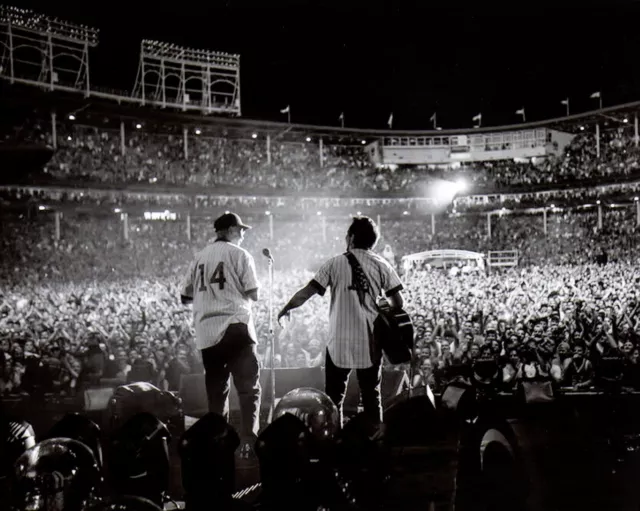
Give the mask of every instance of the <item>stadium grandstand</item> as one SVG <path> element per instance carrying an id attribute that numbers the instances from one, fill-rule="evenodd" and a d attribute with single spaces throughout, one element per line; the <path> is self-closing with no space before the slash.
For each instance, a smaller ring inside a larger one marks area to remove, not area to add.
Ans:
<path id="1" fill-rule="evenodd" d="M 428 386 L 440 397 L 454 378 L 468 377 L 477 361 L 495 361 L 499 372 L 494 382 L 502 394 L 511 393 L 523 383 L 545 380 L 558 392 L 598 391 L 604 385 L 596 372 L 613 359 L 620 361 L 611 379 L 630 392 L 640 390 L 640 310 L 638 252 L 640 245 L 640 101 L 545 120 L 465 129 L 433 129 L 409 131 L 323 126 L 249 119 L 241 116 L 240 56 L 146 40 L 141 43 L 139 70 L 132 93 L 106 91 L 90 81 L 89 55 L 100 37 L 97 30 L 60 21 L 53 28 L 30 10 L 0 7 L 0 40 L 5 48 L 0 65 L 0 393 L 8 403 L 18 403 L 39 389 L 58 403 L 86 403 L 87 393 L 141 380 L 178 395 L 187 376 L 203 372 L 194 342 L 192 311 L 179 302 L 179 284 L 194 254 L 215 237 L 212 221 L 226 211 L 236 212 L 253 227 L 242 246 L 255 256 L 261 280 L 268 279 L 268 262 L 257 254 L 269 246 L 275 261 L 273 300 L 279 306 L 312 278 L 322 261 L 345 250 L 344 234 L 353 216 L 367 215 L 378 223 L 382 236 L 375 250 L 396 266 L 406 285 L 405 306 L 415 325 L 415 354 L 413 364 L 386 368 L 390 372 L 406 372 L 413 388 Z M 293 314 L 291 328 L 276 331 L 276 367 L 289 370 L 321 368 L 328 334 L 329 297 L 318 298 Z M 269 308 L 262 300 L 255 307 L 259 354 L 264 368 L 269 366 Z M 68 46 L 77 56 L 70 61 L 38 58 L 6 43 L 11 37 L 54 53 Z M 99 339 L 100 362 L 85 353 L 92 339 Z M 170 85 L 161 73 L 186 73 Z M 193 85 L 190 73 L 207 86 Z"/>

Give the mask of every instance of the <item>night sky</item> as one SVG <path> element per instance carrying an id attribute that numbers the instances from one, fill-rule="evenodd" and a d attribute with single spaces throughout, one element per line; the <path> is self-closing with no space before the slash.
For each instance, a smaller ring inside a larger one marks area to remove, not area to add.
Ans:
<path id="1" fill-rule="evenodd" d="M 443 8 L 437 2 L 324 1 L 268 1 L 228 0 L 224 2 L 173 0 L 152 3 L 117 0 L 110 2 L 21 1 L 13 4 L 100 29 L 100 44 L 91 54 L 92 84 L 132 90 L 137 70 L 140 40 L 150 38 L 196 48 L 241 53 L 241 95 L 244 118 L 286 121 L 278 111 L 290 103 L 293 122 L 339 126 L 338 114 L 344 110 L 347 127 L 385 128 L 391 110 L 394 114 L 394 129 L 430 129 L 429 117 L 437 110 L 438 124 L 444 128 L 471 128 L 473 115 L 483 112 L 483 127 L 520 122 L 514 111 L 525 106 L 528 122 L 564 115 L 560 101 L 569 95 L 572 114 L 597 107 L 597 101 L 589 98 L 590 93 L 601 90 L 605 106 L 640 100 L 640 3 L 630 1 L 588 2 L 545 1 L 477 2 L 448 0 Z"/>

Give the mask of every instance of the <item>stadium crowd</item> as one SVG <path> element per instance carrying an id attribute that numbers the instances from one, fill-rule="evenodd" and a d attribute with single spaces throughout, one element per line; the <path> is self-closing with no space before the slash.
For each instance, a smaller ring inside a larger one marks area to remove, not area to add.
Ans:
<path id="1" fill-rule="evenodd" d="M 496 220 L 489 239 L 481 217 L 455 216 L 440 220 L 434 237 L 423 221 L 408 219 L 382 222 L 382 238 L 377 250 L 390 246 L 406 285 L 408 308 L 416 324 L 416 363 L 418 374 L 437 388 L 447 377 L 450 366 L 470 364 L 479 356 L 496 356 L 505 372 L 525 378 L 533 370 L 568 383 L 574 351 L 583 350 L 584 367 L 596 366 L 601 353 L 620 353 L 635 371 L 640 338 L 640 325 L 637 313 L 637 235 L 632 211 L 608 210 L 602 229 L 597 229 L 597 215 L 592 212 L 559 212 L 550 218 L 546 237 L 539 217 L 507 215 Z M 178 390 L 181 375 L 202 370 L 198 352 L 193 349 L 192 312 L 179 302 L 179 282 L 192 255 L 214 236 L 211 222 L 203 219 L 193 222 L 191 242 L 185 237 L 184 222 L 131 220 L 129 241 L 122 238 L 122 221 L 115 215 L 105 218 L 77 214 L 63 216 L 60 241 L 55 239 L 51 215 L 6 218 L 1 229 L 3 258 L 0 265 L 1 392 L 59 392 L 71 396 L 81 388 L 137 380 L 150 381 L 165 389 Z M 263 246 L 270 246 L 276 260 L 274 304 L 281 304 L 311 277 L 321 260 L 343 251 L 347 218 L 326 223 L 324 237 L 319 222 L 275 221 L 273 240 L 265 216 L 256 217 L 244 246 L 256 256 L 263 287 L 267 285 L 266 262 L 258 256 Z M 306 367 L 321 364 L 327 333 L 328 299 L 315 298 L 307 307 L 295 312 L 291 326 L 277 332 L 276 363 L 281 367 Z M 402 255 L 420 250 L 454 248 L 478 250 L 518 249 L 521 267 L 489 273 L 431 269 L 405 270 L 400 263 Z M 264 365 L 268 356 L 268 311 L 265 299 L 256 308 L 259 348 Z"/>
<path id="2" fill-rule="evenodd" d="M 321 154 L 317 139 L 293 141 L 274 140 L 267 151 L 266 137 L 261 134 L 228 135 L 208 132 L 206 127 L 190 129 L 186 153 L 181 125 L 127 124 L 124 146 L 116 126 L 96 126 L 61 118 L 56 127 L 56 151 L 44 170 L 54 181 L 189 187 L 209 189 L 224 187 L 240 190 L 322 191 L 349 197 L 358 192 L 372 192 L 416 194 L 420 183 L 435 178 L 454 179 L 465 176 L 475 193 L 506 192 L 510 191 L 527 192 L 537 187 L 542 188 L 622 182 L 637 178 L 640 174 L 638 154 L 631 125 L 606 121 L 600 129 L 600 157 L 597 156 L 594 126 L 588 126 L 574 137 L 561 156 L 538 159 L 534 163 L 501 160 L 474 163 L 451 169 L 404 165 L 396 166 L 378 166 L 373 163 L 367 143 L 355 138 L 349 142 L 323 144 Z M 54 147 L 48 121 L 36 117 L 22 124 L 22 129 L 5 135 L 6 141 L 33 142 Z"/>
<path id="3" fill-rule="evenodd" d="M 266 189 L 294 192 L 318 190 L 332 197 L 352 197 L 360 192 L 406 193 L 430 178 L 467 176 L 474 191 L 505 190 L 513 193 L 500 200 L 505 208 L 539 207 L 535 186 L 558 186 L 558 196 L 546 196 L 546 230 L 541 211 L 502 211 L 489 217 L 477 212 L 494 205 L 464 208 L 465 197 L 458 198 L 454 212 L 436 215 L 433 234 L 429 216 L 416 210 L 386 217 L 383 207 L 379 251 L 393 254 L 406 286 L 407 306 L 416 323 L 416 380 L 438 387 L 453 374 L 481 359 L 493 357 L 500 365 L 504 385 L 545 375 L 566 386 L 583 387 L 594 384 L 593 373 L 603 356 L 618 355 L 625 361 L 624 383 L 636 388 L 640 333 L 636 292 L 638 232 L 635 202 L 616 207 L 606 203 L 600 217 L 595 204 L 586 208 L 575 205 L 601 197 L 605 191 L 595 183 L 617 184 L 616 193 L 629 199 L 639 187 L 619 183 L 637 177 L 638 153 L 630 126 L 603 128 L 598 158 L 591 129 L 577 134 L 561 156 L 534 163 L 486 162 L 449 170 L 410 166 L 378 167 L 372 164 L 365 145 L 324 145 L 321 156 L 317 142 L 271 142 L 269 159 L 264 138 L 244 139 L 189 133 L 187 154 L 179 126 L 167 127 L 162 134 L 151 126 L 127 130 L 123 153 L 119 131 L 63 120 L 57 128 L 57 149 L 44 170 L 54 183 L 82 182 L 84 187 L 72 193 L 44 189 L 34 196 L 3 189 L 0 204 L 46 201 L 72 207 L 59 218 L 59 238 L 51 212 L 30 210 L 30 214 L 3 214 L 0 241 L 0 394 L 45 392 L 73 396 L 82 388 L 138 380 L 150 381 L 165 389 L 178 390 L 182 374 L 202 371 L 198 352 L 193 349 L 192 314 L 178 299 L 180 280 L 192 255 L 214 237 L 211 219 L 196 217 L 189 220 L 190 237 L 183 219 L 154 221 L 132 214 L 125 219 L 112 211 L 126 196 L 98 189 L 100 184 L 164 187 L 158 196 L 127 194 L 128 205 L 234 208 L 242 202 L 254 227 L 244 245 L 256 257 L 262 281 L 266 284 L 266 263 L 258 254 L 268 245 L 277 260 L 273 302 L 278 306 L 310 277 L 324 259 L 344 251 L 344 236 L 349 216 L 327 206 L 321 217 L 295 216 L 297 208 L 289 208 L 288 216 L 265 216 L 269 200 L 246 195 Z M 326 341 L 328 300 L 315 298 L 308 307 L 294 313 L 292 325 L 277 332 L 276 363 L 281 367 L 320 366 Z M 406 269 L 400 256 L 431 249 L 518 250 L 519 267 L 486 273 L 434 268 Z M 255 306 L 262 363 L 268 359 L 268 312 L 265 299 Z M 24 124 L 20 140 L 53 145 L 44 121 Z M 110 205 L 109 215 L 74 211 L 74 206 Z M 215 197 L 221 188 L 241 191 L 246 201 Z M 211 192 L 191 199 L 180 191 L 188 186 Z M 591 187 L 571 194 L 562 187 L 582 184 Z"/>

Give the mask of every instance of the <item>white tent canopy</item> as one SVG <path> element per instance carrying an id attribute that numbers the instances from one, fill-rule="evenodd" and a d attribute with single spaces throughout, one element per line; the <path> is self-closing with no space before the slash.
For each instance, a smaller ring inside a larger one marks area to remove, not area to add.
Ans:
<path id="1" fill-rule="evenodd" d="M 431 261 L 448 262 L 462 261 L 469 260 L 475 261 L 478 267 L 484 269 L 485 265 L 484 263 L 485 255 L 481 253 L 470 251 L 449 249 L 447 250 L 431 250 L 407 255 L 402 257 L 402 265 L 405 270 L 407 270 L 411 268 L 412 263 L 423 261 L 427 262 Z"/>

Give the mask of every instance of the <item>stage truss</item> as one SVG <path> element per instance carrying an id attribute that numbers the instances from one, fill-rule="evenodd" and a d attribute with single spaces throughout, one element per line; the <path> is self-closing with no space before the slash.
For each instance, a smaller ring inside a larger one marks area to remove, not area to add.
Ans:
<path id="1" fill-rule="evenodd" d="M 97 46 L 99 30 L 93 28 L 49 17 L 30 10 L 9 6 L 0 5 L 0 75 L 13 83 L 17 82 L 35 85 L 51 90 L 82 91 L 87 97 L 90 93 L 89 48 Z"/>
<path id="2" fill-rule="evenodd" d="M 147 104 L 206 113 L 225 113 L 241 116 L 240 95 L 240 55 L 186 48 L 174 44 L 148 40 L 143 40 L 141 44 L 140 61 L 133 97 L 139 98 L 143 104 Z"/>

